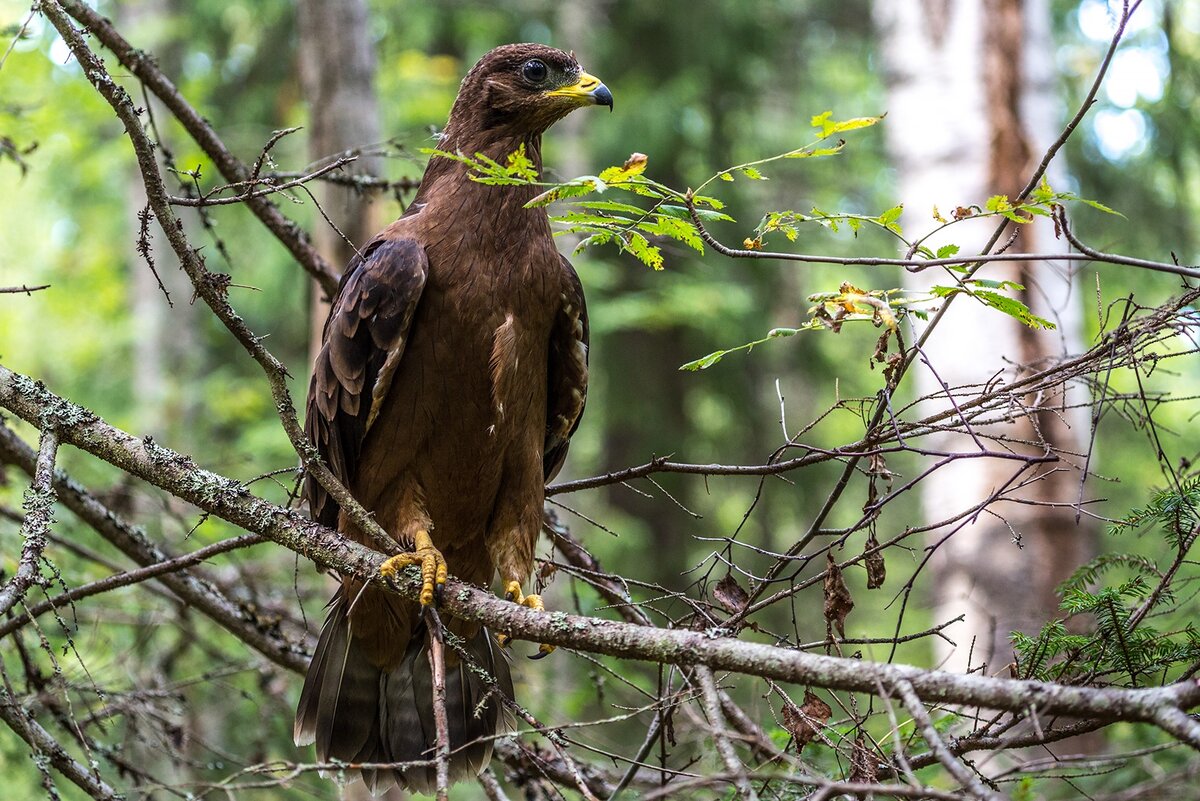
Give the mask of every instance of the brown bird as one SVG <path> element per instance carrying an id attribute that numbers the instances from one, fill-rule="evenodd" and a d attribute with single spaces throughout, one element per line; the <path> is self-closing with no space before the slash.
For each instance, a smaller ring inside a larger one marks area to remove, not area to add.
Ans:
<path id="1" fill-rule="evenodd" d="M 331 469 L 385 530 L 414 550 L 386 561 L 385 575 L 411 564 L 422 566 L 421 606 L 345 577 L 333 598 L 301 693 L 294 730 L 297 745 L 315 741 L 318 759 L 386 763 L 432 759 L 436 740 L 423 605 L 431 604 L 447 574 L 487 587 L 498 572 L 509 599 L 541 610 L 537 595 L 523 595 L 542 521 L 545 484 L 559 471 L 584 408 L 587 380 L 588 325 L 581 284 L 571 264 L 556 250 L 546 211 L 524 206 L 539 191 L 533 186 L 490 186 L 471 180 L 469 166 L 446 157 L 433 157 L 409 210 L 363 248 L 344 273 L 326 324 L 309 391 L 306 431 Z M 534 43 L 494 48 L 464 78 L 438 148 L 470 157 L 479 152 L 502 163 L 522 147 L 540 173 L 542 132 L 574 109 L 588 105 L 613 105 L 611 92 L 567 53 Z M 491 758 L 492 737 L 506 725 L 500 702 L 485 680 L 447 648 L 447 703 L 453 780 L 477 774 Z M 492 634 L 476 624 L 450 619 L 446 628 L 464 639 L 472 661 L 489 673 L 502 693 L 513 695 L 509 667 Z M 314 518 L 365 545 L 373 545 L 311 477 L 304 488 Z M 363 769 L 360 776 L 376 791 L 393 785 L 430 792 L 436 769 L 422 766 L 406 769 Z"/>

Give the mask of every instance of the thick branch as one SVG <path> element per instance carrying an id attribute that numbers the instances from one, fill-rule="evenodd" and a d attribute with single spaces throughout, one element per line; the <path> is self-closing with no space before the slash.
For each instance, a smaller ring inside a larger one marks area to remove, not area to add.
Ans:
<path id="1" fill-rule="evenodd" d="M 543 614 L 503 600 L 453 579 L 447 584 L 443 611 L 457 618 L 484 623 L 494 630 L 515 632 L 525 639 L 625 658 L 688 666 L 705 664 L 714 669 L 839 690 L 876 693 L 881 685 L 889 693 L 903 680 L 924 703 L 947 703 L 1024 713 L 1033 707 L 1041 713 L 1162 724 L 1165 710 L 1188 710 L 1200 703 L 1200 680 L 1193 679 L 1166 687 L 1141 689 L 1100 689 L 924 670 L 917 667 L 824 656 L 694 631 L 668 630 L 560 613 Z M 384 583 L 377 571 L 383 556 L 303 517 L 300 513 L 263 501 L 238 482 L 201 469 L 187 457 L 109 426 L 93 413 L 54 395 L 34 381 L 0 367 L 0 405 L 31 423 L 52 422 L 62 442 L 74 445 L 227 521 L 264 536 L 323 565 L 390 587 L 414 601 L 420 596 L 419 572 L 412 570 L 393 585 Z"/>
<path id="2" fill-rule="evenodd" d="M 900 698 L 932 752 L 947 770 L 973 797 L 982 801 L 1003 801 L 1003 797 L 998 793 L 987 788 L 978 777 L 971 773 L 950 751 L 936 729 L 926 709 L 907 682 L 898 682 L 895 688 Z"/>

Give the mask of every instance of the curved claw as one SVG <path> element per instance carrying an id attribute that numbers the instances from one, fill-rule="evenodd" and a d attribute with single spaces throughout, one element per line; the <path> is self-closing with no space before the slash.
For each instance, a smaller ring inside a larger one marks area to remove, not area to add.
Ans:
<path id="1" fill-rule="evenodd" d="M 539 594 L 523 595 L 518 581 L 512 580 L 505 585 L 505 599 L 536 611 L 545 611 L 545 606 Z M 528 657 L 529 659 L 540 660 L 555 650 L 555 646 L 542 643 L 539 647 L 539 653 Z M 496 636 L 501 648 L 508 648 L 512 639 L 511 635 L 501 633 Z"/>
<path id="2" fill-rule="evenodd" d="M 399 554 L 391 557 L 381 564 L 379 573 L 392 579 L 403 569 L 411 565 L 420 565 L 422 578 L 422 589 L 420 595 L 420 603 L 424 606 L 431 606 L 436 600 L 440 603 L 448 575 L 448 569 L 443 555 L 433 544 L 429 532 L 420 529 L 414 537 L 414 548 L 412 552 Z"/>
<path id="3" fill-rule="evenodd" d="M 556 646 L 550 645 L 542 642 L 539 646 L 539 650 L 537 654 L 529 655 L 527 658 L 535 661 L 543 659 L 551 654 L 556 648 Z"/>

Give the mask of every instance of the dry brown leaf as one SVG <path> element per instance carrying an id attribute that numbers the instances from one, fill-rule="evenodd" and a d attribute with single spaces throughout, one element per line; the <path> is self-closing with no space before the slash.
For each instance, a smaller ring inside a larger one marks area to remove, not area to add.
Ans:
<path id="1" fill-rule="evenodd" d="M 806 689 L 803 705 L 798 707 L 790 701 L 786 701 L 781 712 L 783 726 L 794 739 L 798 752 L 815 737 L 832 715 L 831 707 L 810 691 Z"/>
<path id="2" fill-rule="evenodd" d="M 841 571 L 833 557 L 832 553 L 827 553 L 827 565 L 824 582 L 824 607 L 823 611 L 827 624 L 827 638 L 832 638 L 832 634 L 835 627 L 840 637 L 845 637 L 845 618 L 854 607 L 854 603 Z"/>
<path id="3" fill-rule="evenodd" d="M 876 589 L 882 586 L 886 577 L 886 569 L 884 557 L 881 551 L 877 550 L 879 544 L 872 531 L 867 540 L 864 550 L 864 561 L 867 573 L 867 589 Z"/>
<path id="4" fill-rule="evenodd" d="M 851 770 L 849 781 L 855 783 L 874 784 L 878 779 L 878 759 L 872 750 L 865 745 L 865 735 L 860 733 L 853 742 L 851 756 Z"/>
<path id="5" fill-rule="evenodd" d="M 713 595 L 725 610 L 731 613 L 736 614 L 742 611 L 749 601 L 749 597 L 743 588 L 738 583 L 730 572 L 713 588 Z"/>

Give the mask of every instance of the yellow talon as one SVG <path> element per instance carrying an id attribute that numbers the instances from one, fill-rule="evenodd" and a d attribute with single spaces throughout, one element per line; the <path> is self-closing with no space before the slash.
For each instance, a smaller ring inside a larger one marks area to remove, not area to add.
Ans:
<path id="1" fill-rule="evenodd" d="M 391 557 L 381 564 L 380 573 L 386 577 L 393 578 L 403 569 L 411 565 L 421 566 L 422 588 L 420 595 L 420 603 L 424 606 L 433 605 L 436 589 L 439 595 L 447 580 L 448 570 L 444 557 L 434 545 L 428 531 L 418 530 L 414 537 L 414 548 L 412 552 L 399 554 Z"/>
<path id="2" fill-rule="evenodd" d="M 545 611 L 545 606 L 539 594 L 524 595 L 521 590 L 520 583 L 513 579 L 505 585 L 505 593 L 506 599 L 536 611 Z M 537 659 L 545 657 L 556 648 L 552 645 L 541 643 L 539 647 L 539 655 L 530 658 Z M 511 635 L 502 633 L 497 635 L 497 641 L 501 648 L 509 647 L 511 640 Z"/>

